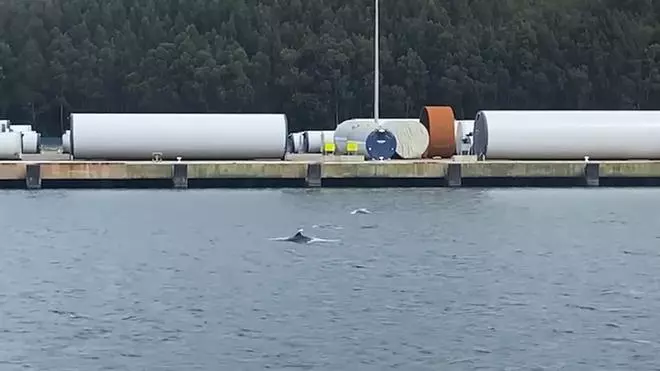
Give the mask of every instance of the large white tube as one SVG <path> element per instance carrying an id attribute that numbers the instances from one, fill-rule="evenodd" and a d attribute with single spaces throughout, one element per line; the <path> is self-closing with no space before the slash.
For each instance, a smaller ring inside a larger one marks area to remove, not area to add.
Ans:
<path id="1" fill-rule="evenodd" d="M 0 160 L 20 160 L 22 157 L 22 137 L 21 133 L 17 132 L 6 132 L 0 133 Z"/>
<path id="2" fill-rule="evenodd" d="M 151 159 L 155 153 L 162 154 L 162 159 L 171 160 L 180 157 L 185 160 L 238 160 L 283 158 L 285 153 L 287 130 L 287 120 L 285 114 L 97 114 L 75 113 L 71 115 L 71 152 L 75 159 L 140 160 Z"/>
<path id="3" fill-rule="evenodd" d="M 660 111 L 482 111 L 477 114 L 474 127 L 474 151 L 476 155 L 491 159 L 548 160 L 580 160 L 587 156 L 593 159 L 611 160 L 638 159 L 660 159 Z"/>
<path id="4" fill-rule="evenodd" d="M 393 134 L 396 139 L 396 156 L 403 159 L 412 159 L 421 158 L 424 152 L 427 150 L 429 142 L 429 136 L 428 132 L 419 119 L 390 119 L 379 119 L 378 122 L 382 127 Z M 353 119 L 347 120 L 338 125 L 334 136 L 337 154 L 346 154 L 346 142 L 351 141 L 356 142 L 359 147 L 359 154 L 366 155 L 366 148 L 364 144 L 368 135 L 379 127 L 373 118 L 364 118 L 360 119 Z"/>

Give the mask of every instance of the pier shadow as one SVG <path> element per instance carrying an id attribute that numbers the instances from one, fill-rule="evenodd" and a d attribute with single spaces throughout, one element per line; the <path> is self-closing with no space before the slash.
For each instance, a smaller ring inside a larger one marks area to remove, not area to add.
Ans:
<path id="1" fill-rule="evenodd" d="M 220 179 L 188 179 L 188 188 L 202 189 L 225 188 L 298 188 L 306 188 L 307 186 L 304 179 L 279 179 L 257 178 L 224 178 Z"/>
<path id="2" fill-rule="evenodd" d="M 41 182 L 41 188 L 44 189 L 168 189 L 172 188 L 172 181 L 168 179 L 89 179 L 79 180 L 43 179 Z M 25 187 L 25 182 L 23 182 L 23 187 Z"/>
<path id="3" fill-rule="evenodd" d="M 326 178 L 322 180 L 322 187 L 327 188 L 413 188 L 436 187 L 446 187 L 445 178 Z"/>
<path id="4" fill-rule="evenodd" d="M 545 187 L 550 188 L 581 187 L 586 185 L 584 179 L 575 177 L 501 177 L 485 177 L 481 178 L 462 178 L 462 187 L 528 187 L 541 188 Z"/>
<path id="5" fill-rule="evenodd" d="M 660 187 L 660 177 L 602 177 L 599 179 L 600 187 Z"/>

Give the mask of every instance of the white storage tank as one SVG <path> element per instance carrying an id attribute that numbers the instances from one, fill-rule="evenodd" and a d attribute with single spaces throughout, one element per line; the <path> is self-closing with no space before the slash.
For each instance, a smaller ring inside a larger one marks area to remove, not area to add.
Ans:
<path id="1" fill-rule="evenodd" d="M 284 157 L 287 137 L 287 120 L 285 114 L 103 114 L 75 113 L 71 116 L 71 153 L 75 159 L 138 160 L 151 160 L 156 152 L 165 160 L 173 160 L 179 157 L 185 160 L 229 160 L 280 159 Z"/>
<path id="2" fill-rule="evenodd" d="M 660 159 L 660 111 L 480 111 L 476 117 L 474 127 L 474 153 L 479 157 L 492 159 L 541 160 L 583 160 L 586 155 L 591 159 L 612 160 L 639 159 Z"/>
<path id="3" fill-rule="evenodd" d="M 41 134 L 33 131 L 26 131 L 21 133 L 22 135 L 22 143 L 23 153 L 28 154 L 35 154 L 40 153 L 41 141 Z"/>
<path id="4" fill-rule="evenodd" d="M 286 151 L 288 153 L 301 153 L 303 149 L 303 132 L 295 132 L 291 133 L 287 136 Z"/>
<path id="5" fill-rule="evenodd" d="M 71 140 L 71 134 L 70 130 L 67 130 L 63 133 L 62 138 L 62 152 L 65 153 L 70 153 L 71 151 L 71 144 L 70 146 Z"/>
<path id="6" fill-rule="evenodd" d="M 303 132 L 303 152 L 310 153 L 321 153 L 323 150 L 325 144 L 334 142 L 334 131 L 330 130 L 322 131 L 318 130 L 316 131 L 307 131 Z"/>
<path id="7" fill-rule="evenodd" d="M 472 147 L 472 139 L 474 124 L 474 120 L 455 120 L 455 127 L 456 154 L 461 155 L 466 155 L 470 154 Z"/>
<path id="8" fill-rule="evenodd" d="M 22 137 L 21 133 L 17 132 L 12 132 L 8 131 L 6 132 L 0 133 L 0 160 L 22 160 Z"/>
<path id="9" fill-rule="evenodd" d="M 33 131 L 31 125 L 19 124 L 10 124 L 9 127 L 11 131 L 18 132 L 26 132 Z"/>
<path id="10" fill-rule="evenodd" d="M 396 139 L 396 144 L 395 157 L 403 159 L 414 159 L 421 158 L 424 153 L 427 149 L 429 144 L 429 136 L 428 131 L 418 118 L 410 119 L 405 118 L 397 119 L 387 118 L 378 120 L 380 125 L 385 129 L 393 134 Z M 339 124 L 335 132 L 335 138 L 336 150 L 338 154 L 346 154 L 346 141 L 354 141 L 358 143 L 360 154 L 366 154 L 364 145 L 367 135 L 377 128 L 378 126 L 373 118 L 349 119 Z"/>

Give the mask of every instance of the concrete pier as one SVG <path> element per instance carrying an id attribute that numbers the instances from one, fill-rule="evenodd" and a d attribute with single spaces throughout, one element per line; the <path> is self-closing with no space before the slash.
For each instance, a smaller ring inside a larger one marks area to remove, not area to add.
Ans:
<path id="1" fill-rule="evenodd" d="M 660 186 L 660 161 L 454 161 L 450 160 L 326 161 L 214 161 L 174 162 L 58 161 L 0 161 L 0 188 L 38 189 L 43 188 L 113 188 L 117 187 L 140 188 L 167 188 L 274 187 L 485 187 L 546 186 L 568 187 L 573 186 Z"/>

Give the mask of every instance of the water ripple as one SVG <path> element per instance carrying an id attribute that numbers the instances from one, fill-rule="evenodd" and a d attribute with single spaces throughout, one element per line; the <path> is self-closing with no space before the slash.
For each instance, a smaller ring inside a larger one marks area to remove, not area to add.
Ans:
<path id="1" fill-rule="evenodd" d="M 660 323 L 654 309 L 660 305 L 657 211 L 660 207 L 660 191 L 651 189 L 547 190 L 352 190 L 114 191 L 0 192 L 3 256 L 0 266 L 0 369 L 69 370 L 215 370 L 219 369 L 378 370 L 654 370 L 660 341 Z M 267 242 L 267 236 L 288 234 L 301 226 L 318 229 L 325 237 L 342 239 L 342 243 L 330 246 L 292 246 Z M 376 211 L 357 220 L 345 215 L 357 205 Z"/>

